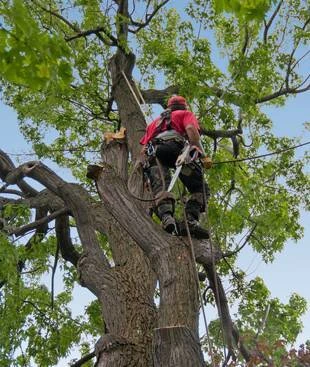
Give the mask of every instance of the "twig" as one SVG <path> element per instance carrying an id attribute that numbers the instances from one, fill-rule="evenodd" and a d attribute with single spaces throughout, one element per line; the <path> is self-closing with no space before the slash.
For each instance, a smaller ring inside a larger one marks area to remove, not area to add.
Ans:
<path id="1" fill-rule="evenodd" d="M 53 311 L 54 307 L 54 289 L 55 273 L 56 273 L 59 256 L 60 246 L 58 240 L 57 243 L 56 249 L 54 262 L 52 270 L 51 285 L 51 308 Z"/>
<path id="2" fill-rule="evenodd" d="M 92 352 L 84 356 L 79 360 L 76 362 L 72 364 L 70 364 L 70 367 L 79 367 L 86 363 L 88 361 L 95 357 L 95 351 Z"/>
<path id="3" fill-rule="evenodd" d="M 272 23 L 279 11 L 283 2 L 283 0 L 280 0 L 280 1 L 274 12 L 271 17 L 267 24 L 265 26 L 263 37 L 264 42 L 265 44 L 267 43 L 268 33 L 270 27 Z"/>
<path id="4" fill-rule="evenodd" d="M 130 18 L 132 25 L 137 26 L 137 28 L 133 30 L 132 29 L 128 29 L 128 31 L 132 33 L 136 33 L 140 31 L 140 30 L 148 25 L 152 19 L 157 13 L 161 8 L 169 2 L 169 0 L 165 0 L 155 8 L 152 13 L 146 16 L 146 19 L 144 23 L 136 22 L 134 21 Z"/>
<path id="5" fill-rule="evenodd" d="M 78 32 L 74 35 L 70 37 L 66 37 L 65 40 L 68 42 L 83 37 L 94 34 L 102 41 L 109 46 L 119 46 L 118 41 L 107 29 L 101 26 L 96 28 L 84 31 L 80 31 Z M 100 32 L 103 32 L 111 41 L 112 42 L 107 42 L 100 34 Z"/>
<path id="6" fill-rule="evenodd" d="M 223 254 L 223 258 L 230 257 L 236 254 L 242 250 L 248 242 L 251 237 L 253 234 L 257 226 L 257 223 L 255 223 L 249 234 L 247 236 L 244 242 L 241 246 L 237 248 L 233 251 Z"/>

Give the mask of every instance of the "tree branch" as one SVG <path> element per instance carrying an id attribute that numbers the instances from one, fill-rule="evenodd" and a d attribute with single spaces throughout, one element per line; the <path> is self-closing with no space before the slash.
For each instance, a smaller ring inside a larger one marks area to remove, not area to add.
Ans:
<path id="1" fill-rule="evenodd" d="M 4 151 L 0 150 L 0 178 L 7 184 L 6 187 L 11 183 L 6 182 L 5 179 L 10 176 L 11 171 L 15 170 L 15 166 L 11 159 L 10 158 Z M 16 182 L 17 186 L 22 190 L 26 197 L 32 197 L 37 195 L 38 191 L 34 189 L 29 185 L 20 177 Z"/>
<path id="2" fill-rule="evenodd" d="M 74 364 L 70 364 L 70 367 L 80 367 L 87 362 L 96 356 L 95 351 L 92 352 L 84 356 L 79 360 L 78 361 L 73 363 Z"/>
<path id="3" fill-rule="evenodd" d="M 66 41 L 69 42 L 76 39 L 88 36 L 94 34 L 103 42 L 107 45 L 110 46 L 119 46 L 118 40 L 105 28 L 101 26 L 98 27 L 93 29 L 92 29 L 84 31 L 78 31 L 75 35 L 68 37 L 65 38 Z M 112 42 L 108 42 L 102 37 L 101 32 L 103 32 L 111 41 Z"/>
<path id="4" fill-rule="evenodd" d="M 59 252 L 60 248 L 59 247 L 59 243 L 57 243 L 56 250 L 54 258 L 54 263 L 52 268 L 51 283 L 51 308 L 53 311 L 54 307 L 54 289 L 55 279 L 55 275 L 57 268 L 57 266 L 59 258 Z"/>
<path id="5" fill-rule="evenodd" d="M 46 8 L 40 4 L 33 0 L 31 1 L 36 5 L 42 10 L 54 16 L 60 20 L 64 23 L 75 32 L 79 32 L 80 31 L 79 28 L 69 21 L 64 17 L 60 14 L 56 12 Z"/>
<path id="6" fill-rule="evenodd" d="M 146 14 L 146 19 L 144 23 L 136 22 L 130 17 L 131 23 L 132 25 L 137 26 L 137 28 L 133 30 L 129 29 L 129 32 L 134 33 L 134 34 L 139 32 L 142 28 L 146 27 L 151 21 L 153 17 L 157 14 L 160 9 L 169 2 L 169 0 L 165 0 L 155 8 L 151 14 L 147 15 Z"/>
<path id="7" fill-rule="evenodd" d="M 242 49 L 242 54 L 245 55 L 248 45 L 249 41 L 249 33 L 247 25 L 245 27 L 245 36 L 244 43 Z"/>
<path id="8" fill-rule="evenodd" d="M 268 22 L 265 26 L 263 37 L 264 42 L 266 45 L 267 41 L 269 28 L 271 27 L 272 23 L 279 11 L 283 2 L 283 0 L 280 0 L 280 1 L 272 15 Z"/>
<path id="9" fill-rule="evenodd" d="M 60 215 L 66 213 L 68 213 L 68 208 L 63 208 L 56 211 L 49 215 L 39 219 L 33 222 L 18 228 L 13 229 L 9 231 L 9 235 L 15 234 L 13 235 L 19 236 L 23 235 L 32 230 L 38 227 L 50 222 Z"/>
<path id="10" fill-rule="evenodd" d="M 239 333 L 237 329 L 234 325 L 231 318 L 228 303 L 224 289 L 220 278 L 217 273 L 213 264 L 206 266 L 204 266 L 209 282 L 211 288 L 214 294 L 215 301 L 217 305 L 223 326 L 224 331 L 225 335 L 223 336 L 226 343 L 230 352 L 234 355 L 233 348 L 233 341 L 245 360 L 248 362 L 251 358 L 251 354 L 244 345 L 242 341 L 239 337 Z"/>
<path id="11" fill-rule="evenodd" d="M 292 64 L 294 56 L 295 53 L 299 45 L 302 38 L 300 37 L 297 42 L 290 55 L 289 61 L 287 66 L 287 70 L 285 80 L 286 89 L 290 89 L 289 86 L 289 81 L 290 75 L 293 69 L 292 68 Z M 306 22 L 304 24 L 302 28 L 303 32 L 305 30 L 310 21 L 310 18 L 308 18 Z"/>
<path id="12" fill-rule="evenodd" d="M 230 138 L 243 133 L 243 132 L 242 128 L 235 129 L 231 130 L 209 130 L 202 128 L 201 129 L 201 134 L 204 135 L 205 135 L 211 138 L 216 139 L 221 137 L 222 138 Z"/>
<path id="13" fill-rule="evenodd" d="M 259 98 L 258 97 L 255 101 L 256 104 L 267 102 L 284 95 L 293 94 L 297 94 L 302 93 L 306 91 L 310 90 L 310 84 L 304 88 L 300 89 L 294 88 L 289 88 L 281 89 L 278 91 L 266 96 Z"/>
<path id="14" fill-rule="evenodd" d="M 60 251 L 62 256 L 64 260 L 68 261 L 76 267 L 77 267 L 78 262 L 80 255 L 76 250 L 72 242 L 70 234 L 69 218 L 68 215 L 61 215 L 56 218 L 55 225 L 56 230 L 57 244 L 59 244 Z"/>
<path id="15" fill-rule="evenodd" d="M 85 189 L 75 184 L 71 184 L 67 183 L 46 166 L 40 162 L 29 162 L 22 165 L 21 168 L 26 171 L 28 176 L 39 182 L 63 200 L 77 222 L 77 227 L 84 251 L 86 251 L 89 258 L 98 263 L 98 268 L 101 269 L 110 267 L 109 263 L 100 247 L 96 234 L 94 230 L 88 202 L 89 202 L 89 196 Z"/>
<path id="16" fill-rule="evenodd" d="M 248 242 L 252 236 L 257 226 L 257 223 L 255 223 L 249 234 L 246 237 L 244 243 L 233 251 L 228 252 L 223 254 L 223 256 L 224 258 L 233 256 L 234 255 L 241 251 L 245 246 Z"/>
<path id="17" fill-rule="evenodd" d="M 151 104 L 160 104 L 164 109 L 167 105 L 167 98 L 173 94 L 177 94 L 179 90 L 179 86 L 170 86 L 165 89 L 161 90 L 151 89 L 145 90 L 141 90 L 141 93 L 146 103 Z"/>

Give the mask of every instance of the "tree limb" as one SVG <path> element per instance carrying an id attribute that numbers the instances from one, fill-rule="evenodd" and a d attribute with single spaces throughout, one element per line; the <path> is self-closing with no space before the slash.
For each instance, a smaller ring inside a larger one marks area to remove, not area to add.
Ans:
<path id="1" fill-rule="evenodd" d="M 75 184 L 68 184 L 55 173 L 43 164 L 40 162 L 29 162 L 22 165 L 22 169 L 26 168 L 25 172 L 28 172 L 28 176 L 39 182 L 63 200 L 74 217 L 77 223 L 77 227 L 84 250 L 86 251 L 88 256 L 101 265 L 99 268 L 109 268 L 110 266 L 100 247 L 96 234 L 93 228 L 92 219 L 90 215 L 88 206 L 89 196 L 85 189 Z"/>
<path id="2" fill-rule="evenodd" d="M 65 213 L 68 213 L 68 208 L 63 208 L 56 211 L 51 214 L 26 225 L 13 229 L 9 231 L 9 235 L 15 234 L 13 235 L 19 236 L 23 235 L 32 230 L 38 227 L 50 222 L 56 218 L 58 216 Z"/>
<path id="3" fill-rule="evenodd" d="M 151 14 L 147 15 L 146 14 L 146 19 L 144 23 L 136 22 L 130 17 L 131 23 L 132 25 L 137 26 L 137 28 L 133 30 L 129 28 L 129 32 L 134 33 L 134 34 L 139 32 L 142 28 L 146 27 L 151 21 L 153 17 L 157 14 L 160 9 L 169 2 L 169 0 L 165 0 L 155 8 Z"/>
<path id="4" fill-rule="evenodd" d="M 52 268 L 51 283 L 51 308 L 53 311 L 54 307 L 54 291 L 55 277 L 55 273 L 56 273 L 59 256 L 59 252 L 60 248 L 59 243 L 57 243 L 56 250 L 54 258 L 54 263 Z"/>
<path id="5" fill-rule="evenodd" d="M 73 363 L 74 364 L 70 364 L 70 367 L 80 367 L 87 362 L 96 356 L 95 351 L 92 352 L 84 356 L 79 360 L 78 361 Z"/>
<path id="6" fill-rule="evenodd" d="M 228 252 L 223 254 L 223 256 L 224 258 L 233 256 L 234 255 L 241 251 L 245 246 L 248 242 L 253 234 L 257 226 L 257 223 L 255 223 L 253 227 L 250 231 L 250 232 L 246 237 L 244 243 L 233 251 Z"/>
<path id="7" fill-rule="evenodd" d="M 167 105 L 167 98 L 173 94 L 177 94 L 179 90 L 179 86 L 170 86 L 162 90 L 151 89 L 145 90 L 141 90 L 141 93 L 146 103 L 151 104 L 160 104 L 164 109 Z"/>
<path id="8" fill-rule="evenodd" d="M 10 158 L 4 151 L 0 150 L 0 178 L 5 182 L 6 177 L 10 177 L 10 173 L 15 169 L 15 165 L 14 164 Z M 26 197 L 32 197 L 37 195 L 38 191 L 34 189 L 29 185 L 21 178 L 20 179 L 16 181 L 17 186 L 22 190 Z M 9 185 L 9 183 L 6 184 Z"/>
<path id="9" fill-rule="evenodd" d="M 271 27 L 272 23 L 279 11 L 283 2 L 283 0 L 280 0 L 280 1 L 272 15 L 267 23 L 266 23 L 263 36 L 264 43 L 266 44 L 267 42 L 269 28 Z"/>
<path id="10" fill-rule="evenodd" d="M 64 23 L 75 32 L 79 32 L 80 31 L 78 27 L 69 21 L 64 17 L 60 14 L 55 11 L 46 8 L 37 2 L 33 0 L 31 1 L 36 5 L 42 10 L 54 16 L 60 20 Z"/>
<path id="11" fill-rule="evenodd" d="M 230 352 L 233 354 L 233 342 L 240 352 L 245 360 L 248 362 L 251 357 L 251 353 L 247 349 L 242 342 L 239 337 L 239 333 L 232 321 L 225 292 L 220 278 L 217 273 L 212 263 L 212 265 L 204 266 L 209 282 L 211 288 L 214 294 L 214 296 L 221 319 L 223 326 L 225 334 L 224 338 Z"/>
<path id="12" fill-rule="evenodd" d="M 292 68 L 292 64 L 295 53 L 299 45 L 302 38 L 300 37 L 296 43 L 290 55 L 289 61 L 287 66 L 287 70 L 285 80 L 286 89 L 290 89 L 289 85 L 289 81 L 290 75 L 293 69 Z M 310 21 L 310 18 L 308 18 L 304 24 L 302 28 L 302 30 L 305 30 Z"/>
<path id="13" fill-rule="evenodd" d="M 74 35 L 69 37 L 64 38 L 68 42 L 69 42 L 76 39 L 88 36 L 94 34 L 103 42 L 109 46 L 119 46 L 118 40 L 104 27 L 100 26 L 96 28 L 83 31 L 81 30 Z M 103 32 L 111 41 L 112 42 L 108 42 L 102 37 L 101 32 Z"/>
<path id="14" fill-rule="evenodd" d="M 258 97 L 255 101 L 256 104 L 258 104 L 270 101 L 281 96 L 291 94 L 297 94 L 302 93 L 306 91 L 310 90 L 310 84 L 304 88 L 300 89 L 292 88 L 285 88 L 266 96 L 259 98 Z"/>
<path id="15" fill-rule="evenodd" d="M 77 267 L 78 262 L 80 255 L 76 250 L 72 242 L 70 234 L 69 219 L 68 215 L 61 215 L 56 218 L 55 224 L 57 243 L 59 246 L 61 254 L 64 260 L 68 261 L 76 267 Z"/>
<path id="16" fill-rule="evenodd" d="M 249 33 L 247 25 L 245 25 L 245 36 L 244 43 L 242 49 L 242 54 L 244 55 L 246 54 L 247 46 L 248 48 L 249 38 Z"/>

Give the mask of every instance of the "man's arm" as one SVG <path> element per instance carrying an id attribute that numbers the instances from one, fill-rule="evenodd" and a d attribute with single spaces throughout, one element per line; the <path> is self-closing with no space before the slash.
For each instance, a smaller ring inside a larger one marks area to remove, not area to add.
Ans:
<path id="1" fill-rule="evenodd" d="M 195 146 L 198 148 L 200 154 L 200 158 L 202 165 L 203 163 L 204 168 L 208 169 L 212 167 L 212 160 L 207 156 L 201 143 L 200 135 L 198 129 L 194 126 L 190 124 L 186 127 L 186 131 L 190 145 Z"/>
<path id="2" fill-rule="evenodd" d="M 200 149 L 202 157 L 206 156 L 203 147 L 201 143 L 200 135 L 198 130 L 195 126 L 190 124 L 191 125 L 187 125 L 185 129 L 187 134 L 190 145 L 192 145 L 197 147 Z"/>

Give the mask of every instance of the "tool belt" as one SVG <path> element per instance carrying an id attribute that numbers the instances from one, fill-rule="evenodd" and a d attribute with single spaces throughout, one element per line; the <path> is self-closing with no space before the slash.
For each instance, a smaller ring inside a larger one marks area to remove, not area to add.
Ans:
<path id="1" fill-rule="evenodd" d="M 154 138 L 152 139 L 152 143 L 156 145 L 157 144 L 163 143 L 169 141 L 176 141 L 181 143 L 185 143 L 186 139 L 180 134 L 176 131 L 172 129 L 169 129 L 159 134 Z"/>

